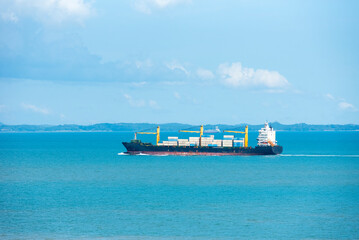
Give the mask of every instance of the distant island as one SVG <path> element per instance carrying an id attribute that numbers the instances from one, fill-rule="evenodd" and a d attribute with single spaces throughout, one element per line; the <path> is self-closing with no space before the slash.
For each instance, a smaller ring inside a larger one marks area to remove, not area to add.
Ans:
<path id="1" fill-rule="evenodd" d="M 8 125 L 0 123 L 0 132 L 6 133 L 7 132 L 130 132 L 141 131 L 145 129 L 155 129 L 155 127 L 160 126 L 162 132 L 174 132 L 182 129 L 195 128 L 195 125 L 176 123 L 155 124 L 147 123 L 102 123 L 90 125 L 77 125 L 73 124 L 57 125 Z M 355 124 L 346 124 L 342 125 L 338 124 L 320 125 L 316 125 L 301 123 L 288 125 L 277 122 L 274 122 L 269 124 L 277 131 L 359 131 L 359 125 Z M 246 125 L 248 125 L 250 131 L 256 131 L 263 127 L 263 124 L 258 125 L 244 124 L 229 125 L 219 124 L 214 125 L 204 125 L 204 129 L 214 129 L 217 125 L 221 130 L 230 129 L 242 129 Z"/>

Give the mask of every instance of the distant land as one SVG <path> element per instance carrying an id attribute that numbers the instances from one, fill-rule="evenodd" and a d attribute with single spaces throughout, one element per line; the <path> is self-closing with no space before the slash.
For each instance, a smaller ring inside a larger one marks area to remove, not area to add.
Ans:
<path id="1" fill-rule="evenodd" d="M 142 123 L 104 123 L 89 125 L 77 125 L 73 124 L 57 125 L 8 125 L 0 123 L 0 132 L 76 132 L 129 132 L 154 130 L 158 126 L 160 126 L 162 132 L 174 132 L 183 129 L 193 128 L 195 131 L 195 127 L 199 128 L 199 126 L 187 124 L 175 123 L 158 124 Z M 359 131 L 359 125 L 355 124 L 349 124 L 341 125 L 337 124 L 323 125 L 315 125 L 302 123 L 285 125 L 274 121 L 271 125 L 276 131 Z M 246 124 L 227 125 L 221 124 L 217 124 L 215 125 L 204 125 L 204 130 L 214 129 L 217 125 L 221 130 L 238 129 L 243 129 Z M 256 131 L 263 127 L 263 124 L 255 125 L 248 124 L 250 131 Z"/>

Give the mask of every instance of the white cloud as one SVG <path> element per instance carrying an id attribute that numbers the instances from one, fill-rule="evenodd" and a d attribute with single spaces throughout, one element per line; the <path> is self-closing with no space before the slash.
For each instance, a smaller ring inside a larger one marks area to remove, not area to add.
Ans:
<path id="1" fill-rule="evenodd" d="M 189 71 L 183 66 L 180 64 L 174 62 L 172 63 L 166 63 L 167 68 L 169 68 L 171 70 L 179 70 L 183 72 L 187 75 L 189 75 Z"/>
<path id="2" fill-rule="evenodd" d="M 6 9 L 9 11 L 2 14 L 2 18 L 5 20 L 16 22 L 23 16 L 29 16 L 38 20 L 45 22 L 45 23 L 54 22 L 60 23 L 66 21 L 78 21 L 80 22 L 91 15 L 94 11 L 92 8 L 90 3 L 83 0 L 11 0 L 5 0 L 0 3 L 0 8 Z"/>
<path id="3" fill-rule="evenodd" d="M 181 99 L 181 95 L 177 92 L 174 92 L 174 97 L 179 100 Z"/>
<path id="4" fill-rule="evenodd" d="M 146 81 L 142 81 L 140 82 L 134 82 L 130 84 L 133 86 L 138 87 L 142 87 L 146 85 L 148 83 Z"/>
<path id="5" fill-rule="evenodd" d="M 339 108 L 340 109 L 346 111 L 351 111 L 355 112 L 359 110 L 352 104 L 347 102 L 345 99 L 341 98 L 334 97 L 334 96 L 328 93 L 324 95 L 325 98 L 336 103 Z"/>
<path id="6" fill-rule="evenodd" d="M 147 14 L 151 14 L 154 9 L 163 9 L 168 7 L 191 2 L 191 0 L 135 0 L 134 3 L 134 5 L 135 9 L 139 11 Z"/>
<path id="7" fill-rule="evenodd" d="M 140 12 L 147 14 L 151 14 L 152 12 L 151 8 L 150 7 L 146 1 L 136 1 L 134 4 L 135 9 Z"/>
<path id="8" fill-rule="evenodd" d="M 50 113 L 48 109 L 39 107 L 31 104 L 27 104 L 23 103 L 21 105 L 24 109 L 33 111 L 34 112 L 39 113 L 44 115 L 48 115 Z"/>
<path id="9" fill-rule="evenodd" d="M 154 109 L 159 109 L 160 108 L 157 102 L 153 100 L 149 100 L 148 104 L 149 106 L 150 107 Z"/>
<path id="10" fill-rule="evenodd" d="M 198 77 L 202 78 L 203 79 L 213 79 L 215 77 L 213 73 L 210 70 L 199 68 L 196 73 L 197 73 Z"/>
<path id="11" fill-rule="evenodd" d="M 152 100 L 146 101 L 142 99 L 135 99 L 131 96 L 129 94 L 125 94 L 122 96 L 124 96 L 130 105 L 130 106 L 135 107 L 149 107 L 154 109 L 158 109 L 160 108 L 158 104 L 155 100 Z"/>
<path id="12" fill-rule="evenodd" d="M 149 68 L 153 66 L 153 64 L 151 60 L 150 59 L 146 59 L 148 60 L 140 61 L 139 60 L 135 62 L 136 68 L 139 69 Z"/>
<path id="13" fill-rule="evenodd" d="M 15 14 L 14 12 L 3 12 L 5 13 L 1 13 L 1 17 L 4 21 L 16 23 L 18 22 L 18 18 Z"/>
<path id="14" fill-rule="evenodd" d="M 188 82 L 180 81 L 162 81 L 161 84 L 171 86 L 175 86 L 184 85 Z"/>
<path id="15" fill-rule="evenodd" d="M 346 102 L 339 102 L 338 105 L 340 109 L 345 110 L 353 111 L 357 111 L 357 109 L 353 104 Z"/>
<path id="16" fill-rule="evenodd" d="M 146 104 L 144 100 L 138 99 L 133 99 L 132 96 L 128 95 L 129 94 L 124 94 L 124 96 L 127 100 L 130 105 L 134 107 L 144 107 Z"/>
<path id="17" fill-rule="evenodd" d="M 288 86 L 289 84 L 286 78 L 277 72 L 276 71 L 272 71 L 260 69 L 254 70 L 256 69 L 243 67 L 242 66 L 241 62 L 237 62 L 230 65 L 226 64 L 219 64 L 219 73 L 224 84 L 234 87 L 255 86 L 262 86 L 268 88 L 283 88 Z"/>
<path id="18" fill-rule="evenodd" d="M 334 101 L 335 100 L 334 96 L 330 95 L 332 94 L 326 93 L 328 94 L 324 95 L 328 100 L 330 100 Z"/>

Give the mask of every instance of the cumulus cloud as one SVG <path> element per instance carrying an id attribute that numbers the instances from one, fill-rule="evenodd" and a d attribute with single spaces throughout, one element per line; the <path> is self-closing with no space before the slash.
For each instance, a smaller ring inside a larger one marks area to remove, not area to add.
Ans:
<path id="1" fill-rule="evenodd" d="M 166 63 L 166 67 L 170 69 L 171 70 L 179 70 L 183 72 L 187 75 L 189 75 L 189 71 L 183 66 L 180 64 L 174 62 L 172 63 Z"/>
<path id="2" fill-rule="evenodd" d="M 39 107 L 31 104 L 27 104 L 23 103 L 21 104 L 24 109 L 32 111 L 38 113 L 45 115 L 48 115 L 50 113 L 48 109 Z"/>
<path id="3" fill-rule="evenodd" d="M 268 88 L 283 88 L 289 85 L 287 79 L 279 73 L 275 71 L 271 71 L 262 69 L 257 69 L 242 67 L 242 65 L 239 61 L 230 65 L 226 64 L 220 64 L 218 70 L 221 77 L 223 83 L 229 86 L 235 87 L 256 86 L 262 86 Z"/>
<path id="4" fill-rule="evenodd" d="M 134 3 L 134 5 L 135 9 L 139 11 L 147 14 L 151 14 L 154 9 L 163 9 L 168 7 L 191 2 L 191 0 L 135 0 Z"/>
<path id="5" fill-rule="evenodd" d="M 0 8 L 7 9 L 7 12 L 2 13 L 2 19 L 14 22 L 17 22 L 21 16 L 29 16 L 36 19 L 47 23 L 50 22 L 56 22 L 60 23 L 66 21 L 81 21 L 86 18 L 90 16 L 94 11 L 92 8 L 90 3 L 83 0 L 5 0 L 0 3 Z"/>
<path id="6" fill-rule="evenodd" d="M 203 79 L 213 79 L 215 77 L 213 73 L 209 70 L 200 68 L 196 70 L 198 71 L 196 72 L 197 76 Z"/>

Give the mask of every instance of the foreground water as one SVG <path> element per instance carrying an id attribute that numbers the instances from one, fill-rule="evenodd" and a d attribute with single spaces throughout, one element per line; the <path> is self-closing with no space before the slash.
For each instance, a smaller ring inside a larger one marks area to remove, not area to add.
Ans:
<path id="1" fill-rule="evenodd" d="M 0 134 L 0 239 L 180 239 L 359 239 L 359 132 L 277 132 L 278 138 L 285 151 L 279 156 L 253 156 L 249 157 L 229 156 L 224 157 L 138 156 L 117 155 L 125 150 L 120 142 L 133 138 L 131 133 L 24 133 Z M 250 133 L 251 145 L 255 144 L 255 133 Z"/>

